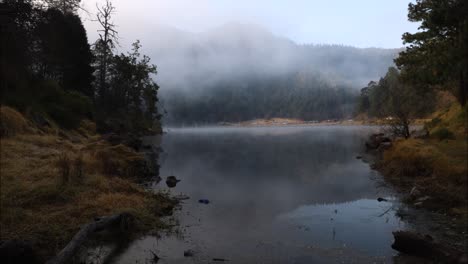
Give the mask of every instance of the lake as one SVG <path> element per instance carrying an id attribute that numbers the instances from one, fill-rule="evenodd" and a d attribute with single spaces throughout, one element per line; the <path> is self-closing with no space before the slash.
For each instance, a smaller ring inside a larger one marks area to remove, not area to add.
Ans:
<path id="1" fill-rule="evenodd" d="M 163 179 L 159 184 L 153 183 L 151 188 L 167 191 L 174 195 L 187 195 L 190 199 L 183 201 L 180 210 L 176 211 L 173 217 L 178 223 L 177 232 L 163 235 L 159 237 L 148 236 L 133 242 L 112 259 L 111 263 L 150 263 L 154 252 L 161 258 L 158 263 L 218 263 L 223 259 L 232 263 L 389 263 L 397 253 L 391 247 L 393 240 L 392 231 L 408 228 L 397 216 L 398 201 L 384 184 L 380 174 L 356 156 L 364 156 L 364 142 L 369 134 L 376 131 L 376 127 L 356 126 L 286 126 L 281 127 L 222 127 L 169 129 L 162 139 L 163 152 L 160 156 L 160 174 Z M 168 188 L 164 180 L 168 175 L 175 175 L 180 181 L 175 188 Z M 193 251 L 193 257 L 183 257 L 186 250 Z M 385 197 L 388 201 L 377 202 L 378 197 Z M 199 203 L 200 198 L 208 200 L 208 204 Z"/>

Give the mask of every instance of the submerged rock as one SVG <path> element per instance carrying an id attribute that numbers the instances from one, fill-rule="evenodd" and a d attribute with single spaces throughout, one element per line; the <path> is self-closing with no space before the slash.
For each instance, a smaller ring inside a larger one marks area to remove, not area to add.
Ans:
<path id="1" fill-rule="evenodd" d="M 194 251 L 189 249 L 190 250 L 185 250 L 184 253 L 184 257 L 190 257 L 194 256 L 195 252 Z"/>
<path id="2" fill-rule="evenodd" d="M 394 238 L 394 243 L 392 244 L 392 248 L 403 253 L 410 255 L 417 256 L 429 259 L 435 263 L 467 263 L 466 253 L 460 252 L 456 250 L 450 248 L 443 244 L 435 242 L 432 237 L 428 235 L 424 235 L 417 233 L 409 231 L 397 231 L 393 232 Z"/>
<path id="3" fill-rule="evenodd" d="M 176 186 L 178 182 L 180 182 L 180 180 L 179 180 L 174 176 L 168 176 L 166 180 L 166 183 L 168 187 L 172 188 Z"/>
<path id="4" fill-rule="evenodd" d="M 377 198 L 378 203 L 379 202 L 381 202 L 386 201 L 384 202 L 389 201 L 387 199 L 381 197 Z"/>
<path id="5" fill-rule="evenodd" d="M 386 136 L 382 133 L 378 133 L 376 134 L 372 134 L 369 139 L 369 140 L 365 142 L 366 149 L 368 150 L 372 150 L 383 149 L 388 148 L 392 146 L 391 142 L 392 140 L 388 137 Z"/>

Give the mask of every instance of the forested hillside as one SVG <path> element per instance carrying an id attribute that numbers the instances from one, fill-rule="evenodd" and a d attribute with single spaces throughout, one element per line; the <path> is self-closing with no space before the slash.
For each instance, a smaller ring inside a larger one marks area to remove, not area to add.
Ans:
<path id="1" fill-rule="evenodd" d="M 81 20 L 77 13 L 80 0 L 54 1 L 7 0 L 0 3 L 0 10 L 2 15 L 1 84 L 1 103 L 15 108 L 41 122 L 48 118 L 63 128 L 70 129 L 78 127 L 84 118 L 96 121 L 99 131 L 106 132 L 114 131 L 125 132 L 134 131 L 159 130 L 159 115 L 156 107 L 158 86 L 152 78 L 156 71 L 149 58 L 140 54 L 141 45 L 136 40 L 130 52 L 119 54 L 116 48 L 117 32 L 112 20 L 115 10 L 110 2 L 101 7 L 96 19 L 100 22 L 99 39 L 89 41 Z"/>
<path id="2" fill-rule="evenodd" d="M 230 23 L 213 30 L 195 34 L 161 26 L 154 28 L 155 35 L 160 36 L 154 40 L 146 39 L 146 50 L 158 63 L 160 67 L 158 81 L 161 86 L 161 108 L 167 111 L 164 121 L 168 124 L 205 124 L 225 121 L 234 122 L 257 118 L 280 117 L 291 117 L 309 120 L 344 118 L 353 115 L 352 102 L 358 94 L 358 89 L 366 85 L 368 80 L 380 77 L 392 63 L 399 50 L 371 48 L 365 49 L 336 45 L 299 45 L 287 39 L 276 36 L 261 27 L 247 24 Z"/>
<path id="3" fill-rule="evenodd" d="M 0 258 L 3 263 L 44 263 L 59 252 L 81 228 L 101 217 L 113 215 L 119 220 L 123 214 L 129 216 L 137 222 L 131 233 L 162 227 L 159 214 L 165 205 L 173 206 L 173 201 L 166 196 L 147 192 L 138 182 L 158 175 L 157 153 L 151 152 L 151 160 L 138 151 L 141 145 L 140 136 L 162 132 L 156 107 L 158 86 L 153 79 L 156 69 L 148 57 L 140 54 L 141 45 L 136 41 L 129 52 L 121 53 L 116 48 L 117 28 L 112 19 L 116 11 L 110 1 L 106 1 L 95 16 L 99 24 L 99 39 L 89 40 L 78 11 L 81 0 L 8 0 L 0 2 L 0 145 L 0 212 Z M 75 263 L 71 258 L 77 247 L 71 246 L 50 263 Z M 76 243 L 79 247 L 93 231 L 88 229 Z"/>

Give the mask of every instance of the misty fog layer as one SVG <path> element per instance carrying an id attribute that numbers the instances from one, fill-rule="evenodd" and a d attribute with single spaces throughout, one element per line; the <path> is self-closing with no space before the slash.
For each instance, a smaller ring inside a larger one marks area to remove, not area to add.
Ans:
<path id="1" fill-rule="evenodd" d="M 363 49 L 337 45 L 298 45 L 288 39 L 279 37 L 258 26 L 234 23 L 230 23 L 210 31 L 194 34 L 163 26 L 158 26 L 153 29 L 152 42 L 145 41 L 148 53 L 158 68 L 157 82 L 160 86 L 161 108 L 166 111 L 165 122 L 172 124 L 183 124 L 229 122 L 235 122 L 257 118 L 284 117 L 317 120 L 348 117 L 352 114 L 354 101 L 359 89 L 385 73 L 399 50 L 371 48 Z"/>

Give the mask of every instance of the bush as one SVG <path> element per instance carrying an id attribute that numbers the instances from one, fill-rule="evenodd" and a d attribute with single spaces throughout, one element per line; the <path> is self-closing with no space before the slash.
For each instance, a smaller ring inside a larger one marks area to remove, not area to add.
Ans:
<path id="1" fill-rule="evenodd" d="M 430 120 L 432 121 L 427 122 L 424 124 L 424 128 L 428 130 L 432 130 L 433 129 L 442 122 L 442 119 L 438 118 L 440 117 L 436 117 L 432 119 Z"/>
<path id="2" fill-rule="evenodd" d="M 427 177 L 432 175 L 433 171 L 433 164 L 436 158 L 438 152 L 435 148 L 427 146 L 420 140 L 409 139 L 407 140 L 397 141 L 392 148 L 384 152 L 383 163 L 383 168 L 386 174 L 398 177 L 398 178 L 405 177 Z"/>
<path id="3" fill-rule="evenodd" d="M 436 129 L 431 135 L 436 138 L 440 140 L 453 139 L 455 139 L 455 135 L 448 129 L 444 127 L 443 127 Z"/>
<path id="4" fill-rule="evenodd" d="M 85 118 L 89 118 L 91 116 L 92 108 L 92 102 L 89 98 L 75 91 L 64 91 L 53 81 L 42 82 L 41 88 L 43 92 L 40 99 L 40 105 L 51 118 L 64 128 L 71 129 L 76 128 L 80 125 L 80 121 Z"/>
<path id="5" fill-rule="evenodd" d="M 23 116 L 23 115 L 12 108 L 5 106 L 0 106 L 0 136 L 4 137 L 17 135 L 28 131 L 29 126 L 27 120 Z"/>

